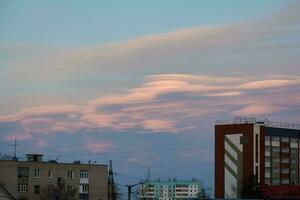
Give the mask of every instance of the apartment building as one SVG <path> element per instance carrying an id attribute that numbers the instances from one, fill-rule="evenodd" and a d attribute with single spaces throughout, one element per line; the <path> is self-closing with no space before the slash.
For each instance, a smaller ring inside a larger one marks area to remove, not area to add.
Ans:
<path id="1" fill-rule="evenodd" d="M 195 179 L 189 180 L 182 180 L 170 179 L 167 181 L 160 181 L 159 179 L 155 181 L 145 181 L 140 187 L 140 198 L 142 199 L 153 200 L 173 200 L 194 199 L 198 199 L 196 198 L 202 194 L 202 192 L 203 188 L 201 182 Z"/>
<path id="2" fill-rule="evenodd" d="M 273 122 L 269 120 L 260 120 L 253 118 L 234 118 L 233 120 L 225 121 L 218 121 L 215 126 L 215 198 L 239 198 L 243 189 L 249 181 L 249 178 L 255 176 L 260 187 L 261 193 L 267 198 L 293 198 L 300 199 L 300 178 L 299 174 L 300 140 L 300 125 L 278 122 Z"/>
<path id="3" fill-rule="evenodd" d="M 68 163 L 59 163 L 55 161 L 50 161 L 46 162 L 41 159 L 43 159 L 41 154 L 27 154 L 27 161 L 5 160 L 0 160 L 0 183 L 3 190 L 15 199 L 30 200 L 40 200 L 42 193 L 61 184 L 64 184 L 68 191 L 75 189 L 77 194 L 75 199 L 86 200 L 90 199 L 105 200 L 107 199 L 107 165 L 85 164 L 80 164 L 80 162 Z"/>

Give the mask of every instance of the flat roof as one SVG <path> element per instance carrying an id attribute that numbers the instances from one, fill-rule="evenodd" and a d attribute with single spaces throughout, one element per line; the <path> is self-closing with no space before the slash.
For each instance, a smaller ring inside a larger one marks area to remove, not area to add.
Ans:
<path id="1" fill-rule="evenodd" d="M 89 163 L 91 164 L 87 163 L 74 163 L 58 162 L 42 161 L 22 161 L 6 160 L 0 160 L 0 162 L 8 162 L 23 163 L 29 163 L 29 164 L 33 163 L 37 164 L 36 163 L 48 164 L 59 165 L 77 165 L 92 166 L 109 166 L 106 164 L 97 164 Z"/>

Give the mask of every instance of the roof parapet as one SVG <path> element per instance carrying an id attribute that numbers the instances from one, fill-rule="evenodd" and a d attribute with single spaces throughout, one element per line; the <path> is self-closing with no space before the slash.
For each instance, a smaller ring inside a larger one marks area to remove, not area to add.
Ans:
<path id="1" fill-rule="evenodd" d="M 263 124 L 267 127 L 284 128 L 289 129 L 293 129 L 300 130 L 300 124 L 297 124 L 285 122 L 281 122 L 271 121 L 271 119 L 267 118 L 261 119 L 254 117 L 234 117 L 233 119 L 227 120 L 217 120 L 215 124 L 217 125 L 221 125 L 240 124 Z"/>

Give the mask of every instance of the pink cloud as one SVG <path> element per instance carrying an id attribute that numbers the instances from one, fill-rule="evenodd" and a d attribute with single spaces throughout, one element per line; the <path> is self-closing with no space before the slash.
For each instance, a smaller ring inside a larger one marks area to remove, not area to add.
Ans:
<path id="1" fill-rule="evenodd" d="M 72 133 L 81 130 L 95 130 L 99 131 L 109 129 L 116 132 L 121 132 L 133 129 L 137 132 L 154 132 L 179 133 L 184 132 L 191 127 L 196 129 L 199 125 L 194 122 L 197 118 L 213 116 L 230 113 L 234 115 L 254 115 L 266 114 L 283 111 L 292 106 L 299 105 L 299 97 L 297 92 L 289 92 L 289 88 L 300 88 L 300 77 L 295 76 L 265 77 L 258 78 L 245 76 L 235 77 L 228 77 L 188 74 L 159 74 L 145 77 L 145 81 L 141 85 L 118 94 L 114 94 L 94 99 L 82 106 L 67 105 L 47 106 L 43 106 L 28 108 L 16 114 L 0 116 L 0 123 L 15 122 L 21 126 L 21 131 L 25 131 L 31 134 Z M 281 98 L 283 96 L 289 96 L 288 100 Z M 269 102 L 266 105 L 260 102 Z"/>
<path id="2" fill-rule="evenodd" d="M 85 144 L 85 149 L 93 153 L 102 153 L 106 152 L 110 149 L 111 149 L 113 145 L 112 144 L 111 142 L 102 142 L 90 141 Z"/>
<path id="3" fill-rule="evenodd" d="M 27 133 L 11 133 L 3 138 L 5 139 L 3 140 L 10 141 L 14 141 L 16 139 L 20 141 L 27 141 L 32 139 L 32 135 Z"/>
<path id="4" fill-rule="evenodd" d="M 249 105 L 239 110 L 232 112 L 233 115 L 238 116 L 244 116 L 257 115 L 261 115 L 273 113 L 281 111 L 285 109 L 286 108 L 274 106 L 268 105 Z"/>
<path id="5" fill-rule="evenodd" d="M 46 140 L 42 139 L 38 139 L 36 143 L 37 146 L 41 148 L 48 147 L 50 146 L 48 142 Z"/>
<path id="6" fill-rule="evenodd" d="M 149 130 L 157 132 L 165 132 L 174 133 L 178 133 L 178 131 L 176 127 L 176 121 L 166 120 L 153 119 L 150 119 L 143 121 L 143 127 L 145 130 Z"/>
<path id="7" fill-rule="evenodd" d="M 258 89 L 275 88 L 287 86 L 294 85 L 299 85 L 300 83 L 300 81 L 298 77 L 297 78 L 291 79 L 275 79 L 267 80 L 253 81 L 246 83 L 242 84 L 240 87 L 240 88 L 245 89 Z"/>

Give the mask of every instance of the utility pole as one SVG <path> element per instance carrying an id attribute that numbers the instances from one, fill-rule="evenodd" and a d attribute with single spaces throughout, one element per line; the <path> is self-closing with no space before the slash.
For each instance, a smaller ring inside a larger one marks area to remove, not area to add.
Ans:
<path id="1" fill-rule="evenodd" d="M 14 148 L 14 153 L 13 160 L 16 161 L 17 161 L 17 147 L 20 145 L 17 145 L 17 138 L 15 138 L 14 143 L 15 144 L 9 146 L 15 147 Z"/>
<path id="2" fill-rule="evenodd" d="M 142 184 L 142 182 L 141 182 L 134 184 L 130 185 L 126 185 L 126 186 L 128 189 L 128 200 L 132 200 L 131 199 L 132 188 L 140 184 Z"/>
<path id="3" fill-rule="evenodd" d="M 108 185 L 108 200 L 116 200 L 116 193 L 114 180 L 113 175 L 112 160 L 110 160 L 109 170 Z"/>

